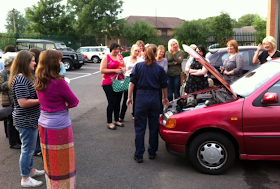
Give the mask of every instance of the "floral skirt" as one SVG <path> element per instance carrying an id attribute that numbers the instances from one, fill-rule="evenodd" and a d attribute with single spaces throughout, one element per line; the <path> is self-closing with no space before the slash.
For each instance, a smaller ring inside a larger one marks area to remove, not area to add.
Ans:
<path id="1" fill-rule="evenodd" d="M 39 125 L 39 132 L 42 152 L 44 164 L 46 183 L 48 189 L 76 189 L 76 166 L 74 144 L 73 131 L 71 126 L 65 129 L 57 130 L 53 130 L 47 129 Z"/>

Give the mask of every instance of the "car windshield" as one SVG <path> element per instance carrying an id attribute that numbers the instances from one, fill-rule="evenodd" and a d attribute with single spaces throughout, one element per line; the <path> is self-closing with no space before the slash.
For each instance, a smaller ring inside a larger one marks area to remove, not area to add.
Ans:
<path id="1" fill-rule="evenodd" d="M 272 78 L 277 74 L 280 72 L 280 66 L 279 62 L 270 62 L 262 65 L 256 69 L 251 71 L 247 73 L 241 78 L 239 79 L 231 85 L 232 90 L 238 95 L 245 97 L 249 96 L 251 94 L 255 91 L 265 83 Z"/>
<path id="2" fill-rule="evenodd" d="M 64 49 L 68 47 L 63 43 L 55 43 L 57 49 Z"/>

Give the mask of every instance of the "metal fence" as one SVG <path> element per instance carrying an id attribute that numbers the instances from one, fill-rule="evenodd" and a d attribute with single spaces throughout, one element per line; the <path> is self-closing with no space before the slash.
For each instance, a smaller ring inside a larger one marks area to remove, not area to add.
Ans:
<path id="1" fill-rule="evenodd" d="M 105 44 L 105 40 L 104 38 L 100 39 L 98 39 L 93 36 L 82 36 L 77 38 L 77 37 L 66 36 L 52 35 L 29 34 L 21 34 L 15 33 L 17 34 L 4 33 L 0 33 L 0 49 L 4 50 L 5 46 L 9 45 L 13 45 L 16 46 L 16 39 L 20 39 L 18 38 L 25 39 L 41 39 L 57 41 L 63 42 L 69 47 L 70 47 L 75 50 L 82 46 L 96 46 L 101 44 Z"/>

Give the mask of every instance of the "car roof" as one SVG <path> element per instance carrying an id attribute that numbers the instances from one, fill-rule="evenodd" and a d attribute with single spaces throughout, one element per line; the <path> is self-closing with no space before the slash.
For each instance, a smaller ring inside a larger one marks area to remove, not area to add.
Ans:
<path id="1" fill-rule="evenodd" d="M 98 48 L 102 47 L 105 48 L 109 48 L 106 46 L 83 46 L 79 48 Z"/>
<path id="2" fill-rule="evenodd" d="M 17 39 L 16 42 L 24 42 L 39 43 L 65 43 L 61 41 L 56 41 L 41 39 Z"/>
<path id="3" fill-rule="evenodd" d="M 217 52 L 226 52 L 227 51 L 227 47 L 225 47 L 223 48 L 209 49 L 208 50 L 209 52 L 213 54 Z M 241 50 L 257 49 L 257 46 L 239 46 L 238 49 Z"/>

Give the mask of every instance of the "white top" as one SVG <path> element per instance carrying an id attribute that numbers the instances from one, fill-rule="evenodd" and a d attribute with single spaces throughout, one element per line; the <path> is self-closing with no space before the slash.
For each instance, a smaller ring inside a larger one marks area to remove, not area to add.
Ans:
<path id="1" fill-rule="evenodd" d="M 143 62 L 144 60 L 142 58 L 137 56 L 137 61 L 134 63 L 131 62 L 131 56 L 127 56 L 129 57 L 126 57 L 123 59 L 126 66 L 126 71 L 125 75 L 126 77 L 130 77 L 130 75 L 135 65 L 139 62 Z"/>

